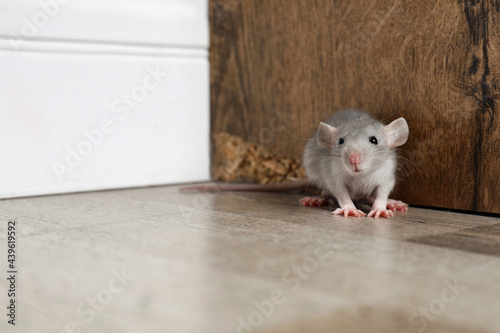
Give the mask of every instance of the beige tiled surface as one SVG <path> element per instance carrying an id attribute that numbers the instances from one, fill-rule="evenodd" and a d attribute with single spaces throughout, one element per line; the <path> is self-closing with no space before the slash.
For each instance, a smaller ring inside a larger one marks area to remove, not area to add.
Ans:
<path id="1" fill-rule="evenodd" d="M 297 202 L 301 195 L 254 193 L 178 193 L 177 186 L 66 195 L 0 201 L 0 249 L 6 254 L 6 222 L 16 218 L 18 225 L 18 269 L 17 326 L 7 325 L 5 314 L 0 326 L 1 332 L 64 332 L 67 323 L 76 322 L 81 332 L 204 332 L 210 333 L 251 332 L 500 332 L 500 219 L 411 208 L 408 213 L 389 220 L 360 219 L 332 216 L 328 210 L 301 207 Z M 7 304 L 6 279 L 0 279 L 2 304 Z M 123 284 L 114 276 L 126 275 Z"/>

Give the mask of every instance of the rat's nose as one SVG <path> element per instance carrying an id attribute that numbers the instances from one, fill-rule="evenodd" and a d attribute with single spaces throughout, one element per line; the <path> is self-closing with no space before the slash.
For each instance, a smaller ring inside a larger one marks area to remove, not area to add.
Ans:
<path id="1" fill-rule="evenodd" d="M 361 161 L 361 157 L 359 153 L 353 153 L 349 155 L 349 162 L 354 165 L 358 165 Z"/>

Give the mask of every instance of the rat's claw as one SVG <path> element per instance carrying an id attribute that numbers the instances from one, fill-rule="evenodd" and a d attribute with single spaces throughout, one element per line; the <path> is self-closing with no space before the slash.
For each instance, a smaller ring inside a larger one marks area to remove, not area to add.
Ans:
<path id="1" fill-rule="evenodd" d="M 377 209 L 373 209 L 368 215 L 368 217 L 372 217 L 376 218 L 381 217 L 390 218 L 394 216 L 394 212 L 391 210 Z"/>
<path id="2" fill-rule="evenodd" d="M 345 217 L 351 216 L 360 217 L 366 216 L 367 215 L 363 212 L 355 208 L 349 208 L 341 209 L 343 208 L 339 208 L 332 212 L 332 214 L 338 215 L 342 215 Z"/>

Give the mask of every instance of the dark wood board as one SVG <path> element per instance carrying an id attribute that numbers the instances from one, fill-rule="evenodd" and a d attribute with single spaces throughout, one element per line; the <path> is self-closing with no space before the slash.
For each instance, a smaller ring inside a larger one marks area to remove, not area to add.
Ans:
<path id="1" fill-rule="evenodd" d="M 387 122 L 402 116 L 406 118 L 410 127 L 410 138 L 400 151 L 399 181 L 393 195 L 411 204 L 500 214 L 500 133 L 498 112 L 500 85 L 500 1 L 397 1 L 362 0 L 352 1 L 306 0 L 210 0 L 211 44 L 211 132 L 216 133 L 225 131 L 263 145 L 273 152 L 287 156 L 300 157 L 306 141 L 316 129 L 319 122 L 338 109 L 360 108 Z"/>

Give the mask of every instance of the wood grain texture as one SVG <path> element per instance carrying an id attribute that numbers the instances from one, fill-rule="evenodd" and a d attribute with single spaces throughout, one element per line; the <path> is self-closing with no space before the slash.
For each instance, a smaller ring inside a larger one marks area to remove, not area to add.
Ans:
<path id="1" fill-rule="evenodd" d="M 410 139 L 401 149 L 399 180 L 394 196 L 413 204 L 485 212 L 500 213 L 500 132 L 498 111 L 500 82 L 500 5 L 498 1 L 387 1 L 371 0 L 349 1 L 303 0 L 212 0 L 210 4 L 211 26 L 211 133 L 227 132 L 261 144 L 279 154 L 300 157 L 306 141 L 316 129 L 318 123 L 337 109 L 360 108 L 387 122 L 401 116 L 406 118 L 410 127 Z"/>
<path id="2" fill-rule="evenodd" d="M 7 253 L 7 220 L 17 220 L 18 320 L 14 329 L 4 320 L 0 321 L 0 332 L 59 333 L 66 332 L 237 333 L 306 332 L 463 333 L 467 332 L 500 333 L 500 243 L 499 220 L 495 218 L 414 208 L 392 219 L 348 218 L 332 215 L 329 210 L 303 207 L 298 202 L 301 195 L 267 193 L 179 193 L 179 187 L 173 186 L 4 200 L 0 202 L 0 248 Z M 284 299 L 260 319 L 255 303 L 264 304 L 275 290 L 281 290 Z M 238 328 L 240 319 L 255 321 L 253 331 Z M 5 277 L 0 280 L 3 301 L 7 302 L 8 281 Z M 454 294 L 447 285 L 456 281 L 461 287 Z M 126 284 L 116 280 L 116 272 L 127 275 Z M 73 321 L 79 330 L 65 329 Z M 427 309 L 431 319 L 426 319 L 421 309 Z"/>

